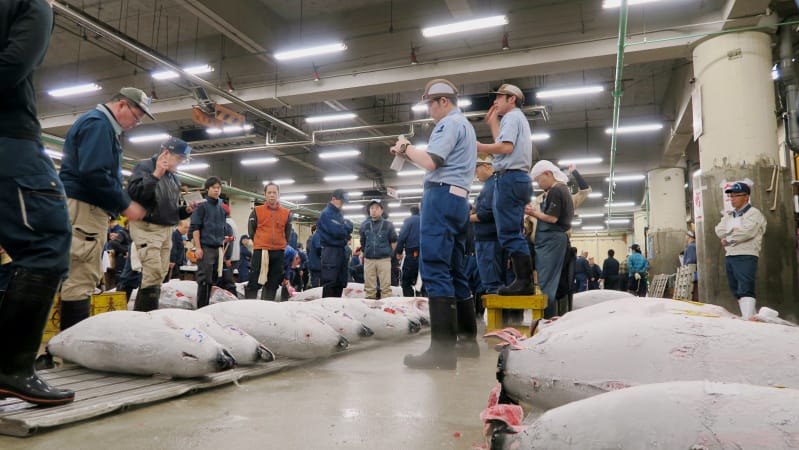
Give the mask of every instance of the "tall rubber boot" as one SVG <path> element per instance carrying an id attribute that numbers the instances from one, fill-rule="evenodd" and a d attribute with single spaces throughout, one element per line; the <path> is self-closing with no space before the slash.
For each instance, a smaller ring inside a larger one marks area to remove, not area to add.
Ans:
<path id="1" fill-rule="evenodd" d="M 154 287 L 140 288 L 139 290 L 134 305 L 134 310 L 136 311 L 147 312 L 158 309 L 161 290 L 161 286 L 152 286 Z"/>
<path id="2" fill-rule="evenodd" d="M 516 254 L 511 256 L 515 278 L 514 282 L 509 286 L 498 288 L 498 295 L 512 296 L 531 295 L 535 293 L 535 290 L 532 279 L 532 260 L 530 255 L 520 254 Z"/>
<path id="3" fill-rule="evenodd" d="M 485 309 L 482 297 L 483 294 L 477 294 L 475 299 L 474 300 L 476 318 L 480 318 L 481 319 L 483 318 Z"/>
<path id="4" fill-rule="evenodd" d="M 55 295 L 61 285 L 61 278 L 48 274 L 35 273 L 20 269 L 12 277 L 0 308 L 0 398 L 11 396 L 39 405 L 60 405 L 74 401 L 74 391 L 59 389 L 51 386 L 37 375 L 34 369 L 34 363 L 44 330 Z"/>
<path id="5" fill-rule="evenodd" d="M 477 330 L 475 304 L 474 298 L 470 297 L 469 299 L 456 302 L 457 308 L 457 320 L 458 328 L 457 333 L 456 354 L 458 358 L 478 358 L 480 354 L 480 349 L 477 340 Z"/>
<path id="6" fill-rule="evenodd" d="M 419 355 L 405 355 L 404 364 L 408 367 L 414 369 L 435 369 L 454 370 L 457 366 L 457 357 L 455 351 L 455 346 L 457 338 L 457 311 L 454 297 L 429 297 L 429 303 L 431 330 L 431 344 L 427 351 Z"/>
<path id="7" fill-rule="evenodd" d="M 63 331 L 85 319 L 90 316 L 90 299 L 77 300 L 71 300 L 65 301 L 62 299 L 60 303 L 60 330 Z"/>
<path id="8" fill-rule="evenodd" d="M 245 288 L 245 294 L 244 298 L 247 299 L 257 299 L 258 297 L 258 290 L 257 288 L 253 290 L 246 287 Z"/>
<path id="9" fill-rule="evenodd" d="M 210 298 L 211 286 L 209 283 L 202 282 L 198 283 L 197 300 L 197 310 L 205 306 L 208 306 Z"/>

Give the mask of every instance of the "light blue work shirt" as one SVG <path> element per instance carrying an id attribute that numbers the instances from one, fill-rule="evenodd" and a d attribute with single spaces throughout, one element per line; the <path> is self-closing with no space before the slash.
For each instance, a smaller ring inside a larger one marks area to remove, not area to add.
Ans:
<path id="1" fill-rule="evenodd" d="M 509 154 L 495 154 L 493 161 L 494 171 L 520 169 L 529 172 L 532 166 L 532 157 L 533 151 L 530 125 L 524 113 L 518 108 L 514 108 L 513 110 L 503 116 L 500 122 L 500 130 L 495 142 L 508 142 L 513 144 L 513 151 Z"/>
<path id="2" fill-rule="evenodd" d="M 473 180 L 477 154 L 476 135 L 474 129 L 459 109 L 455 108 L 437 123 L 429 139 L 427 153 L 437 155 L 443 159 L 443 164 L 433 171 L 427 172 L 424 179 L 425 183 L 444 183 L 460 187 L 469 191 Z"/>

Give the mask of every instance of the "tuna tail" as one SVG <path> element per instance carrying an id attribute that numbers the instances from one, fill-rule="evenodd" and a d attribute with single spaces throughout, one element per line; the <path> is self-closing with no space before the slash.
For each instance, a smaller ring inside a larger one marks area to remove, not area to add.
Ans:
<path id="1" fill-rule="evenodd" d="M 418 321 L 414 319 L 409 319 L 409 333 L 412 334 L 419 332 L 421 329 L 421 323 Z"/>
<path id="2" fill-rule="evenodd" d="M 266 347 L 262 345 L 259 345 L 256 351 L 256 361 L 270 362 L 275 360 L 275 354 L 270 350 Z"/>
<path id="3" fill-rule="evenodd" d="M 237 362 L 233 356 L 229 351 L 225 349 L 221 349 L 216 359 L 216 368 L 218 371 L 222 371 L 235 368 L 237 366 Z"/>
<path id="4" fill-rule="evenodd" d="M 501 386 L 501 389 L 499 393 L 498 404 L 518 404 L 505 394 L 506 390 L 503 383 L 509 355 L 511 349 L 507 346 L 503 349 L 502 349 L 498 358 L 496 373 L 496 377 Z"/>
<path id="5" fill-rule="evenodd" d="M 362 325 L 358 331 L 358 335 L 361 337 L 370 337 L 374 335 L 374 331 L 365 325 Z"/>
<path id="6" fill-rule="evenodd" d="M 349 346 L 349 342 L 348 341 L 345 337 L 341 336 L 340 335 L 340 339 L 339 339 L 335 349 L 337 352 L 347 350 Z"/>

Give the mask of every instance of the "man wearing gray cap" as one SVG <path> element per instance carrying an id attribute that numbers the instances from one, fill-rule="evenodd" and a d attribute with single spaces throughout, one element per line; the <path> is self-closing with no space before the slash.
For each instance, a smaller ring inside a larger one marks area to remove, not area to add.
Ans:
<path id="1" fill-rule="evenodd" d="M 133 310 L 147 312 L 158 308 L 162 280 L 168 272 L 172 242 L 171 237 L 173 228 L 180 221 L 189 217 L 195 205 L 181 205 L 180 190 L 180 183 L 175 173 L 179 164 L 186 160 L 190 155 L 191 147 L 183 140 L 173 137 L 162 143 L 159 154 L 137 164 L 129 180 L 127 191 L 131 199 L 141 204 L 147 210 L 143 221 L 130 223 L 130 231 L 132 240 L 131 253 L 136 252 L 141 263 L 142 279 Z"/>
<path id="2" fill-rule="evenodd" d="M 524 102 L 524 94 L 516 85 L 504 84 L 493 93 L 497 95 L 484 120 L 490 127 L 494 142 L 490 144 L 477 143 L 478 152 L 494 154 L 493 160 L 495 191 L 493 209 L 494 219 L 496 223 L 498 240 L 501 246 L 511 257 L 515 278 L 513 283 L 498 290 L 498 295 L 529 295 L 535 292 L 532 280 L 533 264 L 529 248 L 522 234 L 522 226 L 525 206 L 531 201 L 532 189 L 529 173 L 532 165 L 532 155 L 533 151 L 530 126 L 526 117 L 520 108 Z"/>
<path id="3" fill-rule="evenodd" d="M 140 204 L 132 200 L 124 189 L 121 171 L 122 149 L 120 137 L 123 132 L 137 127 L 145 115 L 152 119 L 149 109 L 151 99 L 141 90 L 125 86 L 108 103 L 102 104 L 79 117 L 68 132 L 65 140 L 59 176 L 65 188 L 73 234 L 70 255 L 70 269 L 68 277 L 61 289 L 61 331 L 89 316 L 90 298 L 101 277 L 101 255 L 107 239 L 106 231 L 109 215 L 123 214 L 131 221 L 141 220 L 147 212 Z"/>

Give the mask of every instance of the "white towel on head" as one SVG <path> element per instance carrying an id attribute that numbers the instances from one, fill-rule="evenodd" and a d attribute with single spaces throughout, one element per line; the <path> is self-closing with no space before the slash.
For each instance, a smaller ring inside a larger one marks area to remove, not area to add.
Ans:
<path id="1" fill-rule="evenodd" d="M 547 160 L 541 160 L 534 165 L 530 173 L 531 178 L 535 179 L 535 178 L 548 171 L 553 173 L 555 179 L 560 182 L 567 183 L 568 181 L 568 176 L 561 171 L 556 165 L 551 162 Z"/>

